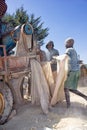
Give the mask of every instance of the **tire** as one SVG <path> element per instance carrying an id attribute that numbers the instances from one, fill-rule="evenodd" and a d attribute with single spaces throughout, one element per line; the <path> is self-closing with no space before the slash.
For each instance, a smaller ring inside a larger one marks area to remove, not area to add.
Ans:
<path id="1" fill-rule="evenodd" d="M 13 104 L 13 97 L 10 89 L 6 83 L 0 82 L 0 106 L 1 104 L 0 111 L 0 125 L 5 123 L 7 120 L 12 110 Z"/>

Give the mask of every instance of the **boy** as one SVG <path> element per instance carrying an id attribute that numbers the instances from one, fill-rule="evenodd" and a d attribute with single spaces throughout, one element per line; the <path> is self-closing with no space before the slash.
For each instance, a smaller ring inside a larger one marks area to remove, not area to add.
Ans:
<path id="1" fill-rule="evenodd" d="M 70 106 L 70 96 L 69 91 L 74 93 L 82 97 L 86 100 L 87 100 L 87 96 L 82 93 L 81 92 L 77 90 L 78 82 L 80 73 L 80 69 L 78 57 L 76 50 L 73 48 L 74 43 L 74 39 L 70 38 L 66 39 L 65 43 L 66 51 L 66 55 L 68 55 L 70 59 L 68 63 L 68 66 L 69 70 L 67 80 L 65 81 L 64 88 L 65 95 L 67 106 L 68 109 Z"/>

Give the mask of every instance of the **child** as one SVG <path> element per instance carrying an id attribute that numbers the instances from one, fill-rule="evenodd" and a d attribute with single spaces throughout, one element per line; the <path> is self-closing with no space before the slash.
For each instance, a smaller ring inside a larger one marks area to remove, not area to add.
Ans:
<path id="1" fill-rule="evenodd" d="M 82 93 L 81 92 L 77 90 L 78 82 L 80 73 L 80 69 L 78 57 L 76 50 L 73 48 L 74 43 L 74 39 L 70 38 L 68 38 L 68 40 L 67 38 L 65 42 L 66 52 L 65 53 L 69 56 L 70 60 L 69 59 L 68 66 L 69 70 L 67 80 L 65 81 L 64 88 L 65 95 L 67 106 L 68 109 L 70 106 L 70 96 L 69 91 L 74 93 L 82 97 L 86 100 L 87 100 L 87 96 Z"/>

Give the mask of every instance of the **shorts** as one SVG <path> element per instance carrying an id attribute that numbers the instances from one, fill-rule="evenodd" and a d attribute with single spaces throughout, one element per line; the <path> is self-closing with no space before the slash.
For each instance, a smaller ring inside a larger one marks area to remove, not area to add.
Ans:
<path id="1" fill-rule="evenodd" d="M 80 75 L 80 71 L 70 71 L 68 75 L 67 79 L 64 84 L 64 87 L 69 89 L 76 90 L 77 90 L 78 82 Z"/>

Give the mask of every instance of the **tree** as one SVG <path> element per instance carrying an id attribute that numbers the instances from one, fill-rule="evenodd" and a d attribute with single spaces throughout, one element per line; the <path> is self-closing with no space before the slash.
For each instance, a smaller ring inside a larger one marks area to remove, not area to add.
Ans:
<path id="1" fill-rule="evenodd" d="M 26 10 L 25 12 L 23 7 L 21 7 L 21 8 L 16 10 L 15 19 L 17 24 L 20 25 L 18 24 L 23 24 L 27 22 L 29 18 L 29 16 L 28 15 Z"/>
<path id="2" fill-rule="evenodd" d="M 49 29 L 48 28 L 44 28 L 43 30 L 43 24 L 45 23 L 41 22 L 43 23 L 40 23 L 41 19 L 41 17 L 39 17 L 35 19 L 35 15 L 33 14 L 31 14 L 29 19 L 29 23 L 33 26 L 34 32 L 34 36 L 35 34 L 36 40 L 40 43 L 38 44 L 43 45 L 44 44 L 43 40 L 44 42 L 44 38 L 48 36 L 48 33 Z"/>
<path id="3" fill-rule="evenodd" d="M 47 28 L 43 28 L 43 24 L 45 23 L 41 22 L 41 16 L 37 18 L 36 19 L 34 14 L 29 15 L 28 16 L 27 11 L 25 11 L 23 7 L 20 7 L 20 8 L 16 10 L 16 12 L 11 15 L 7 13 L 4 17 L 4 19 L 6 22 L 10 22 L 13 27 L 17 26 L 18 25 L 23 24 L 27 22 L 29 22 L 32 26 L 34 30 L 34 34 L 35 38 L 41 46 L 42 45 L 44 44 L 44 39 L 48 36 L 49 32 L 48 34 L 49 29 Z"/>

